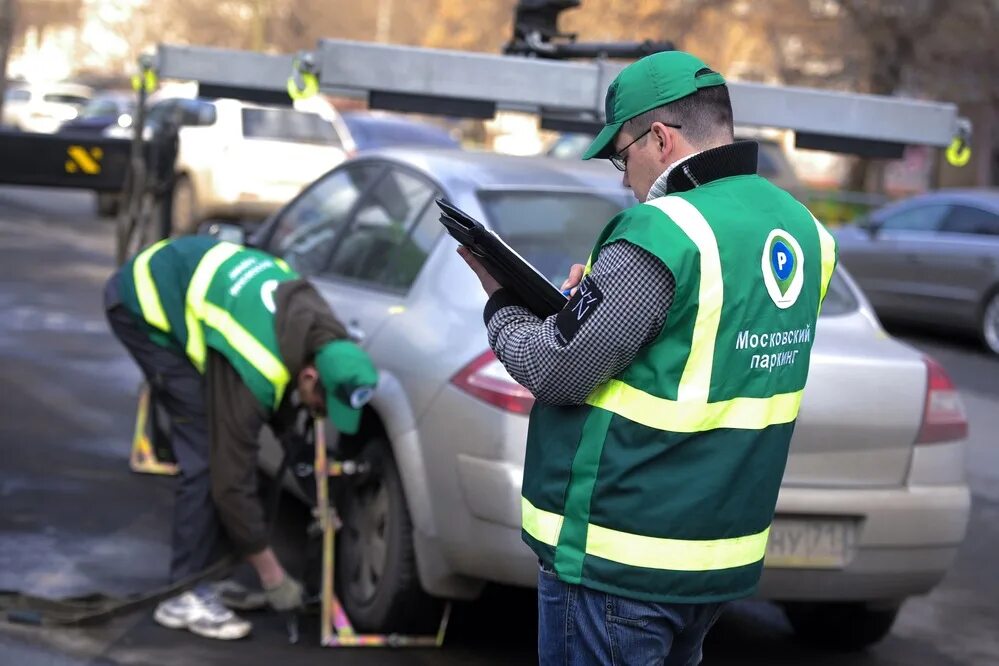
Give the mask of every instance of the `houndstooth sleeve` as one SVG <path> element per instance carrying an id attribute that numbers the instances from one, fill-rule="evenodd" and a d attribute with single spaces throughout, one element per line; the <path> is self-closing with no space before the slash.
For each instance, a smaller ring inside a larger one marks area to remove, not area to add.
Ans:
<path id="1" fill-rule="evenodd" d="M 588 293 L 571 301 L 565 311 L 542 320 L 513 300 L 503 289 L 487 302 L 485 313 L 490 347 L 513 378 L 542 402 L 557 405 L 580 405 L 594 389 L 626 368 L 641 348 L 659 335 L 674 297 L 675 281 L 673 274 L 662 261 L 647 251 L 627 241 L 618 241 L 603 248 L 581 288 Z"/>

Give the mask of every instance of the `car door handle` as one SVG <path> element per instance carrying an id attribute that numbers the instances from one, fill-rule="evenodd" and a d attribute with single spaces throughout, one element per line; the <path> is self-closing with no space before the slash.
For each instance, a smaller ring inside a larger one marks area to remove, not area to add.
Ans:
<path id="1" fill-rule="evenodd" d="M 364 341 L 366 337 L 365 331 L 359 326 L 359 322 L 356 320 L 351 320 L 346 327 L 346 331 L 349 337 L 354 341 L 360 343 Z"/>

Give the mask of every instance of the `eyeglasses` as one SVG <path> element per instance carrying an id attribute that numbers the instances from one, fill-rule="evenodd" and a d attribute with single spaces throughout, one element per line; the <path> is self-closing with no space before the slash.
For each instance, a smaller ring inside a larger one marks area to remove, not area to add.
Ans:
<path id="1" fill-rule="evenodd" d="M 650 128 L 641 134 L 617 152 L 612 154 L 608 158 L 618 171 L 624 172 L 627 167 L 627 160 L 626 153 L 630 147 L 636 143 L 653 130 L 651 126 Z M 663 125 L 677 129 L 681 129 L 681 125 L 666 123 L 662 123 Z"/>

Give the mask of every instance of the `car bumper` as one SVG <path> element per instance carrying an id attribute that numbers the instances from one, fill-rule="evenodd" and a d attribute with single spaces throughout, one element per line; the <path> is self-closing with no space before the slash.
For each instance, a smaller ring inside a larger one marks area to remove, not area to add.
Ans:
<path id="1" fill-rule="evenodd" d="M 839 568 L 766 567 L 759 588 L 758 596 L 778 600 L 827 600 L 831 601 L 897 599 L 926 592 L 940 581 L 950 566 L 966 531 L 970 508 L 970 491 L 964 484 L 913 486 L 890 489 L 843 489 L 783 488 L 778 502 L 777 517 L 790 515 L 800 518 L 854 517 L 858 522 L 857 539 L 845 565 Z"/>
<path id="2" fill-rule="evenodd" d="M 938 583 L 948 569 L 965 534 L 970 508 L 970 494 L 966 484 L 913 486 L 887 489 L 830 489 L 782 487 L 776 517 L 793 516 L 797 519 L 854 519 L 857 523 L 857 537 L 844 566 L 838 568 L 766 567 L 758 596 L 776 600 L 856 600 L 897 599 L 926 592 Z M 473 518 L 475 537 L 452 550 L 452 561 L 467 575 L 478 575 L 495 582 L 529 586 L 536 583 L 537 558 L 520 540 L 520 497 L 522 468 L 518 465 L 463 455 L 458 458 L 458 469 L 467 507 Z"/>

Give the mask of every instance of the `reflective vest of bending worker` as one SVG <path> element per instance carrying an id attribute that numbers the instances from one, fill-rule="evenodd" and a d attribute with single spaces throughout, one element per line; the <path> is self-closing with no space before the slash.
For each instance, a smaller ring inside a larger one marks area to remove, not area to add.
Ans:
<path id="1" fill-rule="evenodd" d="M 284 262 L 266 253 L 208 237 L 191 236 L 160 242 L 148 248 L 124 265 L 119 273 L 119 290 L 123 305 L 148 325 L 152 339 L 160 344 L 182 350 L 198 370 L 204 372 L 207 350 L 211 348 L 222 354 L 233 366 L 252 393 L 266 409 L 277 410 L 291 377 L 280 355 L 274 321 L 275 306 L 274 293 L 280 282 L 299 278 Z"/>
<path id="2" fill-rule="evenodd" d="M 624 239 L 661 259 L 677 278 L 675 296 L 661 334 L 640 351 L 628 369 L 598 387 L 581 407 L 535 404 L 530 419 L 522 497 L 523 539 L 564 581 L 635 599 L 680 603 L 717 602 L 752 595 L 760 579 L 769 531 L 808 370 L 817 317 L 837 260 L 834 239 L 799 202 L 755 174 L 721 179 L 641 204 L 619 213 L 604 229 L 591 255 L 592 264 L 605 246 Z"/>

